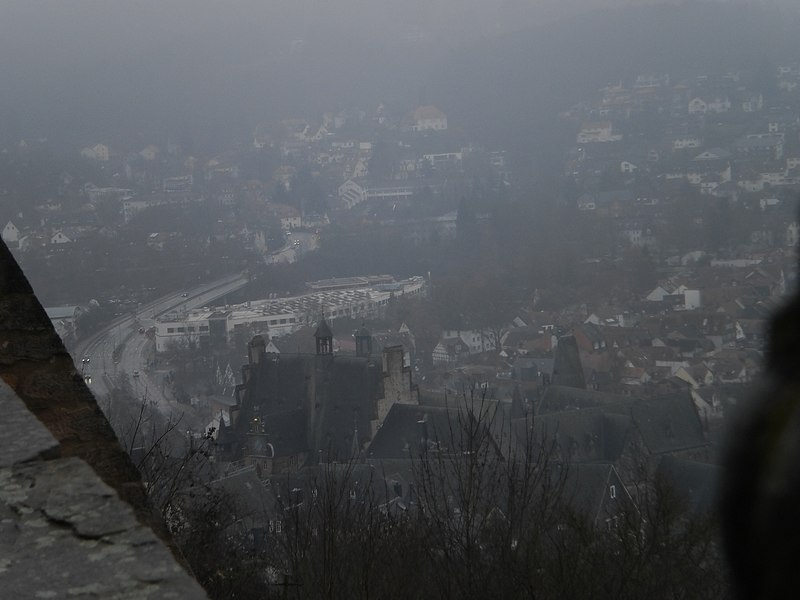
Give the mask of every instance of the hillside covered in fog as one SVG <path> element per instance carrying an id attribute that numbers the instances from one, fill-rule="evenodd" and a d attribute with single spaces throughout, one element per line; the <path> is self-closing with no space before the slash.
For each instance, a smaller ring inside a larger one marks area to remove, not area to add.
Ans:
<path id="1" fill-rule="evenodd" d="M 796 46 L 796 15 L 783 9 L 724 5 L 713 3 L 612 8 L 556 19 L 560 14 L 577 12 L 576 1 L 559 10 L 533 11 L 522 2 L 505 2 L 495 11 L 478 3 L 435 2 L 419 7 L 407 2 L 276 3 L 237 2 L 235 12 L 225 3 L 141 3 L 121 5 L 85 1 L 16 3 L 0 8 L 0 74 L 5 82 L 0 95 L 0 139 L 15 141 L 30 129 L 52 139 L 86 144 L 101 133 L 132 145 L 154 131 L 178 138 L 189 133 L 211 144 L 238 136 L 262 121 L 317 112 L 335 105 L 373 107 L 382 101 L 400 110 L 424 102 L 442 105 L 482 137 L 496 140 L 540 134 L 551 108 L 623 74 L 643 69 L 676 71 L 735 64 L 742 66 L 765 64 Z"/>

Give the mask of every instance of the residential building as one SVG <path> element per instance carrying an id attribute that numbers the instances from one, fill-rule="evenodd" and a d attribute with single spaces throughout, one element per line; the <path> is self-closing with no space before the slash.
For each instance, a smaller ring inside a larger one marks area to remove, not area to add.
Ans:
<path id="1" fill-rule="evenodd" d="M 414 131 L 422 132 L 427 131 L 442 131 L 447 129 L 448 126 L 446 114 L 436 107 L 431 105 L 418 107 L 414 112 L 412 118 Z"/>
<path id="2" fill-rule="evenodd" d="M 384 310 L 392 298 L 417 296 L 426 293 L 427 281 L 421 275 L 400 281 L 387 281 L 383 278 L 374 279 L 367 285 L 357 284 L 351 287 L 320 290 L 294 297 L 260 300 L 218 308 L 205 308 L 188 311 L 170 313 L 157 318 L 155 336 L 157 352 L 165 352 L 174 344 L 205 343 L 209 338 L 224 342 L 231 340 L 237 331 L 267 334 L 273 338 L 290 334 L 316 322 L 322 310 L 326 318 L 331 321 L 341 317 L 358 318 L 374 317 Z"/>
<path id="3" fill-rule="evenodd" d="M 588 122 L 583 124 L 577 136 L 576 141 L 578 144 L 599 143 L 616 142 L 622 140 L 622 135 L 614 132 L 611 121 L 602 121 L 598 122 Z"/>

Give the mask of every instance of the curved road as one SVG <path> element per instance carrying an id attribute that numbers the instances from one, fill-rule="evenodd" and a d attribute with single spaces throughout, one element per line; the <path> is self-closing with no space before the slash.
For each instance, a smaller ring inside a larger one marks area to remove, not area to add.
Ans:
<path id="1" fill-rule="evenodd" d="M 161 375 L 151 377 L 147 364 L 154 354 L 154 341 L 140 332 L 153 326 L 158 316 L 179 309 L 185 310 L 210 305 L 216 300 L 244 286 L 248 280 L 243 274 L 234 274 L 183 292 L 174 292 L 139 307 L 136 314 L 117 318 L 101 331 L 78 343 L 72 354 L 76 368 L 86 379 L 96 398 L 103 399 L 115 388 L 125 384 L 126 379 L 138 398 L 147 399 L 165 415 L 183 413 L 186 408 L 164 393 L 163 380 Z M 286 245 L 266 258 L 267 263 L 294 262 L 303 254 L 319 248 L 319 235 L 307 232 L 292 232 L 287 237 Z"/>
<path id="2" fill-rule="evenodd" d="M 246 276 L 235 274 L 185 291 L 172 293 L 139 307 L 137 314 L 118 318 L 101 331 L 80 342 L 73 352 L 73 360 L 77 369 L 86 379 L 96 398 L 101 399 L 121 384 L 120 377 L 128 378 L 137 397 L 145 398 L 159 407 L 160 411 L 165 414 L 178 410 L 178 404 L 163 394 L 160 382 L 152 381 L 148 375 L 146 368 L 148 356 L 153 352 L 154 341 L 139 331 L 151 327 L 159 315 L 181 307 L 187 309 L 209 305 L 215 300 L 243 287 L 248 281 Z"/>

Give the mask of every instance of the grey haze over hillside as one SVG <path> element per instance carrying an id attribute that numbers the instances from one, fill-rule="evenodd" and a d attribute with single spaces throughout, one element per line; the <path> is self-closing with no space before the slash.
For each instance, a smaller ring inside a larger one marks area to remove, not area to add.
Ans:
<path id="1" fill-rule="evenodd" d="M 518 107 L 503 106 L 513 97 L 523 106 L 541 102 L 529 95 L 534 79 L 537 94 L 578 78 L 605 76 L 595 65 L 601 60 L 616 68 L 640 56 L 670 56 L 675 53 L 657 46 L 675 42 L 669 31 L 658 40 L 660 15 L 648 12 L 637 22 L 640 6 L 653 4 L 669 9 L 677 3 L 611 0 L 498 0 L 340 0 L 330 1 L 184 0 L 127 2 L 102 0 L 0 1 L 0 140 L 37 136 L 88 144 L 100 138 L 135 145 L 157 133 L 203 132 L 211 138 L 242 137 L 260 120 L 290 116 L 310 116 L 332 108 L 350 106 L 371 107 L 382 101 L 404 109 L 423 103 L 442 103 L 474 124 L 481 109 L 519 118 Z M 739 3 L 709 3 L 695 37 L 709 36 L 707 57 L 728 52 L 718 41 L 747 45 L 749 17 L 719 18 L 723 10 Z M 773 8 L 769 18 L 780 23 L 784 14 Z M 692 48 L 693 40 L 678 40 L 681 47 Z M 686 13 L 695 5 L 681 5 Z"/>

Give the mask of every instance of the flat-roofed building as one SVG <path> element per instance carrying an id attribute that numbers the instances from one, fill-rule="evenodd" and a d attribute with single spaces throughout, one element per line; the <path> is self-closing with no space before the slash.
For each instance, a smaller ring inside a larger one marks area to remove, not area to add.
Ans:
<path id="1" fill-rule="evenodd" d="M 370 318 L 378 316 L 392 298 L 417 296 L 425 293 L 428 284 L 424 277 L 418 276 L 396 281 L 388 275 L 323 280 L 309 285 L 313 290 L 316 285 L 318 290 L 298 296 L 252 301 L 219 309 L 205 308 L 169 313 L 156 320 L 156 352 L 164 352 L 174 345 L 199 343 L 205 339 L 230 340 L 237 329 L 245 328 L 274 337 L 279 337 L 293 333 L 303 326 L 313 324 L 323 313 L 327 321 L 342 317 L 355 318 Z M 345 283 L 349 283 L 350 287 L 341 287 Z"/>

